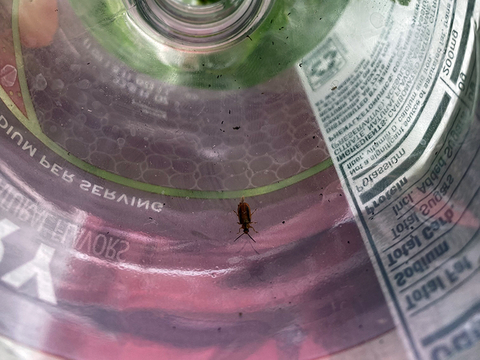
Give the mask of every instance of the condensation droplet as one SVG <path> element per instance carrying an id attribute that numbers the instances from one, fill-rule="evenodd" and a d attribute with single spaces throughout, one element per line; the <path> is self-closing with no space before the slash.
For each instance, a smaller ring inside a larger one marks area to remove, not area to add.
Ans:
<path id="1" fill-rule="evenodd" d="M 40 90 L 40 91 L 45 89 L 47 86 L 47 81 L 44 76 L 44 75 L 40 73 L 35 78 L 35 83 L 34 85 L 35 89 Z"/>
<path id="2" fill-rule="evenodd" d="M 70 66 L 70 70 L 76 72 L 81 70 L 81 66 L 77 64 L 73 64 L 71 65 Z"/>
<path id="3" fill-rule="evenodd" d="M 89 89 L 91 85 L 90 81 L 86 79 L 83 79 L 77 83 L 77 87 L 80 89 L 85 90 Z"/>
<path id="4" fill-rule="evenodd" d="M 51 86 L 52 90 L 62 90 L 64 87 L 65 86 L 63 81 L 60 79 L 55 79 L 54 81 L 53 79 Z"/>
<path id="5" fill-rule="evenodd" d="M 378 29 L 384 26 L 384 17 L 381 13 L 375 12 L 370 16 L 370 21 L 373 26 Z"/>
<path id="6" fill-rule="evenodd" d="M 11 87 L 14 85 L 17 78 L 17 70 L 14 66 L 7 64 L 0 71 L 0 83 L 5 87 Z"/>

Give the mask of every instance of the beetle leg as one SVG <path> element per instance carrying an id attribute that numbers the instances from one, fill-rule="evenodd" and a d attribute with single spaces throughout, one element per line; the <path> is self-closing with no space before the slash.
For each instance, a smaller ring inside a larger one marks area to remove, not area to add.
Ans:
<path id="1" fill-rule="evenodd" d="M 258 233 L 254 228 L 254 227 L 249 224 L 249 228 L 250 228 L 257 233 Z"/>
<path id="2" fill-rule="evenodd" d="M 250 214 L 252 215 L 258 210 L 256 209 Z"/>

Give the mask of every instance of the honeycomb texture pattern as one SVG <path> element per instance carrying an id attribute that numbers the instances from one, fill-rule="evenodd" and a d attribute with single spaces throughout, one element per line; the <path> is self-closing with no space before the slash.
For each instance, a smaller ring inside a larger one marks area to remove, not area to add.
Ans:
<path id="1" fill-rule="evenodd" d="M 329 156 L 309 104 L 294 69 L 290 69 L 268 82 L 249 89 L 221 90 L 198 89 L 171 85 L 135 72 L 105 52 L 79 24 L 70 24 L 58 32 L 52 45 L 42 49 L 23 49 L 26 74 L 32 100 L 43 132 L 71 154 L 101 169 L 132 179 L 150 184 L 183 189 L 226 191 L 253 188 L 268 185 L 290 177 L 320 163 Z"/>

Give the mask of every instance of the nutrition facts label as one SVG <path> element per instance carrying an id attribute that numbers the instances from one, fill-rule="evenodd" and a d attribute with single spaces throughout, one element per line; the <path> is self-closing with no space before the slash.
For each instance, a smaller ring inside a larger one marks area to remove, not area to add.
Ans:
<path id="1" fill-rule="evenodd" d="M 381 10 L 363 1 L 349 5 L 341 21 L 327 39 L 302 60 L 298 70 L 350 202 L 393 315 L 402 333 L 409 353 L 413 359 L 477 359 L 480 346 L 480 276 L 480 120 L 476 106 L 477 74 L 475 70 L 476 30 L 479 17 L 479 3 L 474 0 L 460 1 L 417 0 L 403 6 L 388 1 Z"/>

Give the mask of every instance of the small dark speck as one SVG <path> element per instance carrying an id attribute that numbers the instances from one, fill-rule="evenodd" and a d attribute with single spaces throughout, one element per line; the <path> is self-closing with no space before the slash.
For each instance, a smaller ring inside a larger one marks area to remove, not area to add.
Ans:
<path id="1" fill-rule="evenodd" d="M 288 16 L 292 13 L 290 12 L 286 15 Z"/>
<path id="2" fill-rule="evenodd" d="M 68 152 L 67 155 L 70 156 L 70 152 Z"/>
<path id="3" fill-rule="evenodd" d="M 271 25 L 273 22 L 273 18 L 270 22 Z"/>
<path id="4" fill-rule="evenodd" d="M 208 87 L 211 87 L 211 84 L 209 84 Z"/>
<path id="5" fill-rule="evenodd" d="M 241 313 L 240 311 L 238 315 L 240 316 L 238 317 L 240 317 L 244 316 L 243 315 L 242 311 Z"/>
<path id="6" fill-rule="evenodd" d="M 347 241 L 348 245 L 350 242 L 351 241 Z"/>
<path id="7" fill-rule="evenodd" d="M 337 86 L 334 86 L 334 87 L 330 89 L 333 91 L 337 89 Z"/>
<path id="8" fill-rule="evenodd" d="M 205 64 L 202 64 L 202 66 L 205 66 Z"/>
<path id="9" fill-rule="evenodd" d="M 364 326 L 360 324 L 359 327 L 359 329 L 362 329 L 363 327 Z"/>
<path id="10" fill-rule="evenodd" d="M 249 35 L 245 36 L 251 40 L 249 41 L 253 41 Z"/>
<path id="11" fill-rule="evenodd" d="M 311 137 L 314 139 L 317 137 L 315 136 Z"/>
<path id="12" fill-rule="evenodd" d="M 274 42 L 272 40 L 272 45 L 274 45 Z"/>
<path id="13" fill-rule="evenodd" d="M 320 193 L 320 196 L 323 196 L 323 193 Z"/>
<path id="14" fill-rule="evenodd" d="M 149 217 L 149 220 L 153 220 L 153 218 L 151 217 Z"/>
<path id="15" fill-rule="evenodd" d="M 219 333 L 221 331 L 221 327 L 220 326 L 217 330 Z"/>
<path id="16" fill-rule="evenodd" d="M 87 65 L 90 65 L 90 62 L 87 62 Z"/>
<path id="17" fill-rule="evenodd" d="M 322 20 L 322 18 L 319 18 L 319 20 Z"/>
<path id="18" fill-rule="evenodd" d="M 231 114 L 231 110 L 229 110 L 229 114 Z"/>
<path id="19" fill-rule="evenodd" d="M 286 39 L 290 38 L 288 37 L 287 35 Z"/>
<path id="20" fill-rule="evenodd" d="M 55 9 L 55 12 L 58 12 L 58 9 Z"/>
<path id="21" fill-rule="evenodd" d="M 299 67 L 302 67 L 302 63 L 301 64 L 300 62 Z"/>
<path id="22" fill-rule="evenodd" d="M 220 123 L 223 124 L 225 122 L 223 121 Z"/>
<path id="23" fill-rule="evenodd" d="M 109 232 L 108 230 L 106 234 L 107 234 L 108 236 Z"/>
<path id="24" fill-rule="evenodd" d="M 240 126 L 236 126 L 232 128 L 235 130 L 239 130 L 240 128 Z"/>
<path id="25" fill-rule="evenodd" d="M 285 28 L 283 26 L 279 28 L 279 32 L 280 31 Z"/>
<path id="26" fill-rule="evenodd" d="M 163 203 L 164 206 L 167 204 Z"/>
<path id="27" fill-rule="evenodd" d="M 172 327 L 175 331 L 176 327 L 175 326 Z"/>
<path id="28" fill-rule="evenodd" d="M 342 194 L 339 194 L 339 196 L 342 196 Z"/>
<path id="29" fill-rule="evenodd" d="M 330 202 L 330 200 L 327 201 Z"/>
<path id="30" fill-rule="evenodd" d="M 285 221 L 282 221 L 282 224 L 285 224 Z"/>
<path id="31" fill-rule="evenodd" d="M 289 304 L 291 304 L 291 301 L 289 301 Z"/>

